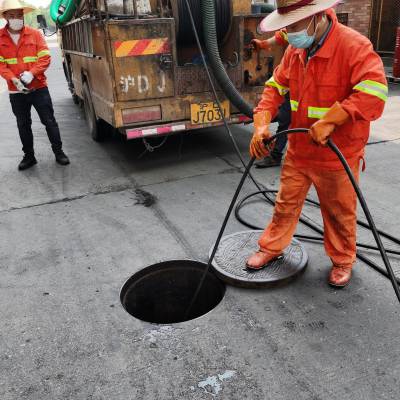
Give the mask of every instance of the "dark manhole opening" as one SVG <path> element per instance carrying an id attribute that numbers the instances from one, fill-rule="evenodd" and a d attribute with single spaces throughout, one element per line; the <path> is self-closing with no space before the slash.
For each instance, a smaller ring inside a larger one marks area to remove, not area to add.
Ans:
<path id="1" fill-rule="evenodd" d="M 153 323 L 164 324 L 176 323 L 194 319 L 206 314 L 217 306 L 223 298 L 226 290 L 224 283 L 217 278 L 211 270 L 207 274 L 202 287 L 188 317 L 187 311 L 202 277 L 207 265 L 201 262 L 189 260 L 173 260 L 152 265 L 136 273 L 126 282 L 121 291 L 120 299 L 123 306 L 128 313 L 141 320 Z"/>

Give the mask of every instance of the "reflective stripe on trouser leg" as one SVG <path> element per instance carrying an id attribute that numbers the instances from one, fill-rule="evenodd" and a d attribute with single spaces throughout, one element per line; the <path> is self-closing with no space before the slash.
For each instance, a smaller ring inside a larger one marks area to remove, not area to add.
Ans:
<path id="1" fill-rule="evenodd" d="M 344 170 L 327 171 L 315 171 L 312 177 L 312 181 L 316 188 L 320 202 L 322 215 L 324 223 L 324 241 L 325 249 L 327 254 L 335 265 L 343 265 L 350 266 L 356 261 L 356 226 L 357 216 L 356 212 L 357 204 L 357 199 L 356 194 L 347 174 Z M 351 169 L 358 183 L 359 173 L 359 163 Z"/>
<path id="2" fill-rule="evenodd" d="M 281 254 L 286 247 L 291 243 L 301 212 L 304 202 L 311 184 L 311 179 L 303 173 L 301 169 L 295 168 L 289 161 L 285 161 L 281 174 L 280 188 L 277 197 L 272 219 L 260 238 L 258 243 L 261 249 L 267 253 L 277 255 Z"/>

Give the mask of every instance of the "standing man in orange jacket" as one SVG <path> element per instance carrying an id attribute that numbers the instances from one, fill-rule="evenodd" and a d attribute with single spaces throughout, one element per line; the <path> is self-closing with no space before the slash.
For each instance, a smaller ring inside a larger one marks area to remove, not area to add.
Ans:
<path id="1" fill-rule="evenodd" d="M 248 268 L 255 270 L 265 267 L 272 260 L 279 256 L 291 242 L 309 187 L 314 184 L 320 201 L 324 225 L 324 239 L 325 249 L 333 264 L 329 276 L 329 284 L 341 288 L 350 281 L 352 268 L 356 258 L 356 194 L 341 164 L 334 153 L 325 145 L 330 136 L 344 155 L 358 180 L 359 174 L 359 165 L 364 155 L 365 146 L 368 140 L 371 121 L 380 117 L 387 99 L 388 89 L 382 62 L 367 38 L 338 22 L 335 12 L 330 9 L 338 0 L 277 0 L 277 10 L 265 18 L 260 25 L 263 31 L 273 31 L 287 27 L 289 46 L 280 65 L 275 70 L 273 76 L 267 83 L 260 102 L 254 111 L 254 133 L 250 147 L 250 154 L 260 159 L 269 153 L 262 141 L 270 136 L 269 125 L 286 93 L 290 93 L 292 116 L 291 128 L 310 128 L 309 135 L 297 134 L 289 136 L 289 144 L 281 175 L 281 182 L 272 219 L 259 240 L 259 250 L 246 261 Z"/>
<path id="2" fill-rule="evenodd" d="M 42 34 L 37 30 L 24 26 L 24 13 L 32 12 L 33 8 L 24 6 L 19 0 L 3 0 L 0 10 L 0 16 L 7 20 L 7 25 L 0 32 L 0 74 L 7 82 L 10 95 L 10 100 L 13 112 L 16 117 L 20 137 L 23 147 L 24 156 L 19 165 L 19 169 L 23 170 L 31 167 L 37 163 L 34 153 L 31 113 L 32 105 L 36 110 L 42 123 L 45 127 L 57 162 L 62 165 L 69 165 L 69 160 L 63 151 L 59 128 L 54 116 L 54 112 L 44 73 L 50 64 L 50 53 Z"/>

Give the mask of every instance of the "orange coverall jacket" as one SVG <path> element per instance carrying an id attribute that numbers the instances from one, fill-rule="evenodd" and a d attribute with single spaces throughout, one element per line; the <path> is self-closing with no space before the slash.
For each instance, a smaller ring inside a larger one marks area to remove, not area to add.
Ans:
<path id="1" fill-rule="evenodd" d="M 261 100 L 255 109 L 256 113 L 267 109 L 274 118 L 280 105 L 284 100 L 284 95 L 289 91 L 292 111 L 291 128 L 308 128 L 325 114 L 337 100 L 352 119 L 335 130 L 331 137 L 352 167 L 364 154 L 364 149 L 369 136 L 370 122 L 381 116 L 388 93 L 387 83 L 382 61 L 374 51 L 371 42 L 359 33 L 339 23 L 334 10 L 330 9 L 326 12 L 332 23 L 330 31 L 324 43 L 317 53 L 306 62 L 307 50 L 288 47 L 280 64 L 275 70 L 273 76 L 266 84 Z M 287 157 L 298 167 L 311 167 L 335 170 L 343 168 L 335 154 L 328 147 L 316 147 L 311 141 L 308 135 L 302 134 L 288 135 L 288 145 Z"/>
<path id="2" fill-rule="evenodd" d="M 32 82 L 28 87 L 30 89 L 39 89 L 47 86 L 46 79 L 44 73 L 49 66 L 51 61 L 49 49 L 41 32 L 32 28 L 26 26 L 22 29 L 20 39 L 16 46 L 9 34 L 6 27 L 0 30 L 0 76 L 7 80 L 9 91 L 18 91 L 10 79 L 17 77 L 19 79 L 20 74 L 25 71 L 29 71 L 33 74 L 34 78 Z"/>

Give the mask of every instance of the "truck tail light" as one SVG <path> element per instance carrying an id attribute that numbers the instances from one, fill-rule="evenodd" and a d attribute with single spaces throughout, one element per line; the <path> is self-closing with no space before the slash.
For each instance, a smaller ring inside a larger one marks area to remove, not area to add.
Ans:
<path id="1" fill-rule="evenodd" d="M 128 124 L 140 122 L 152 121 L 157 120 L 161 120 L 161 106 L 157 106 L 143 107 L 139 108 L 123 109 L 122 112 L 122 119 L 124 124 Z"/>

